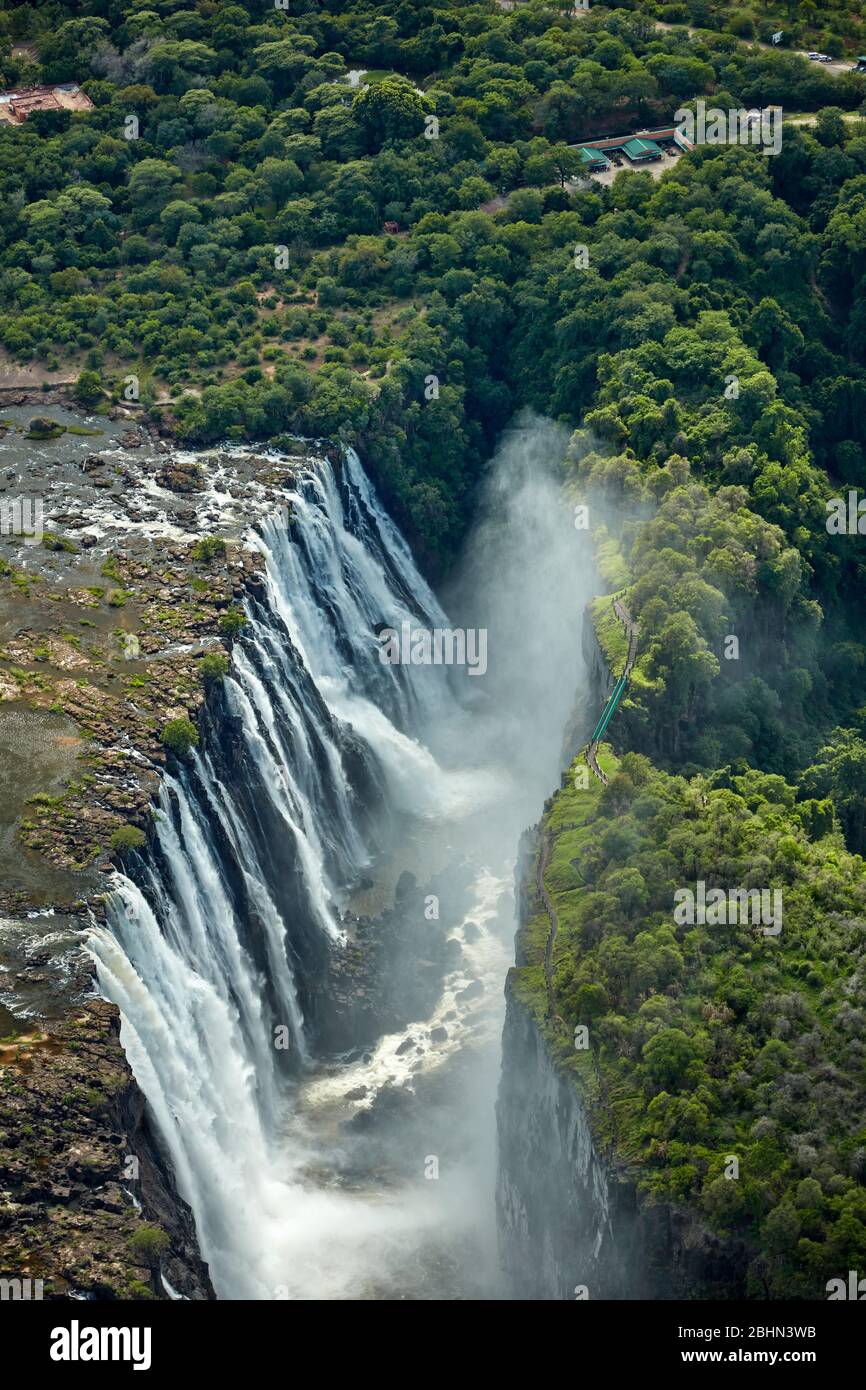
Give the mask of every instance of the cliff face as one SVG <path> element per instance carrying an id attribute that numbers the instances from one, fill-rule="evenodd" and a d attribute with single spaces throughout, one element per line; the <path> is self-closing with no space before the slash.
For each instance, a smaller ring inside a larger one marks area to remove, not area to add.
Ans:
<path id="1" fill-rule="evenodd" d="M 599 711 L 616 678 L 609 665 L 595 630 L 589 607 L 584 612 L 581 633 L 582 654 L 586 664 L 588 693 L 587 698 L 594 708 L 598 705 Z"/>
<path id="2" fill-rule="evenodd" d="M 120 1043 L 118 1010 L 104 1000 L 84 999 L 64 1017 L 0 1041 L 0 1277 L 42 1279 L 44 1299 L 86 1298 L 115 1299 L 169 1298 L 165 1278 L 176 1296 L 202 1300 L 214 1297 L 206 1266 L 201 1262 L 190 1211 L 176 1191 L 170 1167 L 160 1151 L 148 1121 L 144 1098 L 134 1081 Z"/>
<path id="3" fill-rule="evenodd" d="M 741 1244 L 719 1239 L 689 1212 L 665 1204 L 643 1205 L 633 1183 L 618 1171 L 618 1161 L 601 1155 L 594 1139 L 591 1118 L 575 1084 L 558 1070 L 542 1030 L 528 1008 L 516 995 L 510 973 L 503 1041 L 502 1076 L 497 1104 L 498 1174 L 496 1197 L 500 1255 L 512 1297 L 528 1300 L 655 1300 L 745 1297 L 749 1253 Z"/>
<path id="4" fill-rule="evenodd" d="M 559 1300 L 587 1296 L 578 1290 L 586 1288 L 590 1297 L 626 1298 L 611 1218 L 611 1185 L 607 1169 L 596 1151 L 587 1115 L 572 1082 L 558 1072 L 531 999 L 520 986 L 522 976 L 536 970 L 541 938 L 529 929 L 538 900 L 534 868 L 541 844 L 538 826 L 522 838 L 516 874 L 518 928 L 515 940 L 515 965 L 506 981 L 506 1011 L 502 1048 L 502 1071 L 496 1109 L 498 1153 L 496 1202 L 501 1261 L 514 1298 L 534 1300 Z"/>
<path id="5" fill-rule="evenodd" d="M 508 988 L 503 1044 L 503 1071 L 497 1106 L 499 1164 L 496 1196 L 502 1261 L 514 1296 L 525 1300 L 575 1299 L 577 1286 L 586 1286 L 591 1297 L 623 1297 L 611 1218 L 611 1203 L 607 1173 L 594 1148 L 587 1119 L 572 1087 L 557 1074 L 533 1018 Z"/>
<path id="6" fill-rule="evenodd" d="M 741 1242 L 719 1238 L 693 1212 L 661 1201 L 650 1205 L 637 1188 L 637 1177 L 610 1141 L 611 1113 L 588 1052 L 578 1069 L 572 1041 L 547 978 L 545 962 L 553 955 L 550 920 L 539 891 L 539 856 L 544 837 L 551 855 L 559 834 L 580 834 L 580 819 L 589 802 L 573 802 L 567 813 L 552 811 L 553 799 L 546 804 L 544 821 L 523 836 L 516 874 L 518 913 L 514 968 L 509 972 L 497 1112 L 498 1168 L 496 1200 L 501 1262 L 513 1297 L 526 1300 L 726 1298 L 745 1297 L 748 1265 L 753 1255 Z M 584 742 L 612 685 L 610 669 L 588 613 L 584 621 L 583 648 L 588 672 L 587 693 L 575 715 L 575 728 Z M 570 771 L 562 777 L 563 789 L 572 786 Z M 590 778 L 590 800 L 601 788 Z M 561 931 L 556 940 L 556 952 L 563 951 Z"/>

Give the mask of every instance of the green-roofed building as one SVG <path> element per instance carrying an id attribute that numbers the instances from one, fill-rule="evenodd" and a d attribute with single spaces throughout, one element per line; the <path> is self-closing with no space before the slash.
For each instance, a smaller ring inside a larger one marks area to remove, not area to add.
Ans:
<path id="1" fill-rule="evenodd" d="M 596 172 L 603 171 L 610 168 L 610 161 L 603 151 L 586 147 L 579 147 L 579 157 L 585 169 L 592 172 Z"/>
<path id="2" fill-rule="evenodd" d="M 662 158 L 662 151 L 655 141 L 634 137 L 625 142 L 621 147 L 622 150 L 631 161 L 635 163 L 658 159 Z"/>

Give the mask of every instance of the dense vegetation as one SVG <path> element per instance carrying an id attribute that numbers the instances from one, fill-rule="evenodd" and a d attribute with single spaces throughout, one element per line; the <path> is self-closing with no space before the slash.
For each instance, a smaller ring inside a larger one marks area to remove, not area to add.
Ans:
<path id="1" fill-rule="evenodd" d="M 816 1295 L 817 1281 L 866 1262 L 866 1137 L 855 1105 L 863 1090 L 861 943 L 866 842 L 866 646 L 858 607 L 865 577 L 862 536 L 827 530 L 827 500 L 866 489 L 866 78 L 805 62 L 796 46 L 856 56 L 866 43 L 857 4 L 624 3 L 573 18 L 565 4 L 531 0 L 504 11 L 492 0 L 291 0 L 291 7 L 215 0 L 49 0 L 39 5 L 0 3 L 0 86 L 79 81 L 95 105 L 88 113 L 44 112 L 0 129 L 0 348 L 5 358 L 72 373 L 82 408 L 135 399 L 193 443 L 302 434 L 355 442 L 431 573 L 447 568 L 471 519 L 476 486 L 503 426 L 522 407 L 565 422 L 574 433 L 563 475 L 574 501 L 587 501 L 602 572 L 640 622 L 639 661 L 611 734 L 628 752 L 606 792 L 562 793 L 553 806 L 551 887 L 563 915 L 554 988 L 567 1023 L 592 1020 L 592 1053 L 570 1064 L 589 1071 L 611 1139 L 654 1197 L 694 1201 L 719 1229 L 760 1238 L 754 1291 Z M 610 186 L 577 177 L 576 141 L 671 122 L 676 108 L 700 95 L 719 107 L 782 105 L 787 113 L 781 153 L 708 145 L 681 159 L 659 180 L 625 169 Z M 675 928 L 673 888 L 699 879 L 783 888 L 786 924 L 779 939 L 756 939 L 744 928 Z M 605 599 L 594 618 L 612 669 L 622 665 L 622 635 Z M 163 741 L 183 754 L 196 730 L 166 727 Z M 527 996 L 545 1001 L 537 963 L 528 968 Z M 740 1156 L 740 1182 L 720 1176 L 728 1151 Z M 780 50 L 751 43 L 785 29 Z M 223 630 L 235 636 L 243 615 L 230 609 Z"/>
<path id="2" fill-rule="evenodd" d="M 775 34 L 782 33 L 781 47 L 822 52 L 833 58 L 861 54 L 866 46 L 866 21 L 859 6 L 836 0 L 820 5 L 813 0 L 766 0 L 760 4 L 746 0 L 674 0 L 672 4 L 662 1 L 641 8 L 667 23 L 713 29 L 731 33 L 743 39 L 771 43 Z"/>
<path id="3" fill-rule="evenodd" d="M 11 309 L 0 334 L 8 353 L 53 368 L 75 362 L 89 374 L 82 388 L 92 402 L 95 372 L 115 394 L 138 388 L 145 403 L 167 402 L 181 435 L 200 440 L 295 431 L 358 441 L 423 554 L 434 566 L 453 554 L 471 512 L 474 485 L 499 429 L 521 402 L 576 421 L 595 402 L 601 359 L 718 309 L 778 378 L 780 405 L 800 411 L 824 453 L 842 443 L 853 469 L 862 468 L 862 322 L 845 305 L 863 257 L 859 213 L 866 147 L 858 128 L 825 111 L 814 131 L 792 128 L 779 160 L 736 149 L 689 163 L 658 189 L 644 176 L 625 175 L 615 189 L 574 189 L 571 141 L 670 118 L 683 99 L 702 92 L 721 105 L 779 102 L 789 109 L 855 111 L 866 95 L 862 77 L 832 75 L 793 54 L 749 47 L 733 34 L 656 30 L 648 13 L 622 6 L 576 20 L 538 0 L 503 13 L 492 0 L 427 4 L 297 0 L 288 10 L 256 5 L 95 0 L 71 8 L 59 3 L 4 5 L 3 84 L 79 80 L 96 105 L 92 113 L 36 112 L 20 129 L 0 124 L 0 288 Z M 593 248 L 589 275 L 568 268 L 576 240 Z M 345 74 L 366 66 L 370 80 L 353 93 Z M 751 324 L 758 284 L 772 302 Z"/>
<path id="4" fill-rule="evenodd" d="M 609 786 L 567 787 L 557 795 L 545 823 L 553 844 L 545 880 L 558 916 L 553 978 L 556 1008 L 569 1027 L 551 1040 L 591 1098 L 598 1134 L 652 1200 L 694 1201 L 714 1229 L 744 1241 L 750 1251 L 749 1296 L 822 1298 L 827 1280 L 866 1263 L 866 1130 L 862 1108 L 866 881 L 861 860 L 846 853 L 827 802 L 796 800 L 796 790 L 776 775 L 671 777 L 653 768 L 646 758 L 629 753 L 618 764 L 608 760 Z M 773 936 L 750 924 L 676 924 L 675 891 L 700 880 L 710 888 L 774 886 L 782 895 L 782 931 Z M 550 924 L 541 903 L 524 932 L 531 964 L 519 974 L 519 989 L 544 1012 L 543 955 Z M 574 1048 L 570 1036 L 578 1023 L 588 1029 L 588 1047 Z"/>

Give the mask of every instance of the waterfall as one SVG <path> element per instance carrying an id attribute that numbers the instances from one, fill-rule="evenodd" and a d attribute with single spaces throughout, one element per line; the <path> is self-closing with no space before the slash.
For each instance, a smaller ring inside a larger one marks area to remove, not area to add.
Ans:
<path id="1" fill-rule="evenodd" d="M 275 1297 L 285 1278 L 278 1258 L 262 1259 L 262 1223 L 285 1223 L 299 1207 L 299 1172 L 306 1157 L 302 1141 L 286 1144 L 293 1083 L 315 1047 L 315 994 L 329 950 L 341 949 L 340 894 L 369 864 L 371 847 L 362 831 L 373 801 L 431 814 L 459 804 L 468 794 L 466 774 L 446 772 L 414 735 L 434 701 L 450 700 L 445 673 L 383 665 L 378 658 L 377 626 L 448 624 L 355 457 L 350 451 L 339 473 L 324 461 L 303 469 L 283 508 L 251 538 L 265 557 L 264 590 L 245 601 L 247 621 L 201 745 L 188 766 L 162 779 L 151 850 L 132 878 L 118 873 L 104 925 L 93 929 L 90 940 L 102 990 L 122 1011 L 122 1041 L 174 1163 L 179 1189 L 193 1209 L 203 1253 L 219 1294 L 245 1298 Z"/>
<path id="2" fill-rule="evenodd" d="M 563 737 L 579 675 L 579 625 L 594 573 L 549 468 L 564 445 L 554 430 L 515 430 L 497 462 L 470 549 L 449 601 L 463 627 L 489 627 L 490 668 L 481 683 L 448 666 L 383 664 L 379 659 L 381 627 L 448 628 L 449 623 L 351 450 L 338 467 L 322 462 L 301 467 L 279 510 L 247 538 L 262 553 L 263 571 L 244 599 L 247 621 L 234 645 L 231 669 L 202 710 L 200 750 L 162 780 L 149 847 L 116 880 L 104 923 L 90 934 L 101 988 L 120 1007 L 122 1042 L 171 1159 L 220 1298 L 489 1298 L 495 1287 L 493 1103 L 498 1072 L 503 980 L 511 958 L 513 868 L 519 839 L 561 774 Z M 416 1001 L 390 1030 L 339 1057 L 329 1055 L 333 972 L 357 945 L 349 908 L 371 883 L 387 908 L 406 867 L 443 893 L 443 932 L 432 932 L 419 906 L 388 941 L 386 992 Z M 433 992 L 418 994 L 420 953 L 434 937 L 440 949 Z"/>

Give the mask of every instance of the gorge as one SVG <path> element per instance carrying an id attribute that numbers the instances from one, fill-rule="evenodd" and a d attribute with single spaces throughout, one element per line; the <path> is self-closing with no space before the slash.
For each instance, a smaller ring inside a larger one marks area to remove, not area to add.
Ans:
<path id="1" fill-rule="evenodd" d="M 820 837 L 828 819 L 822 802 L 804 802 L 780 838 L 777 807 L 757 801 L 731 818 L 726 786 L 664 773 L 640 754 L 597 747 L 598 776 L 579 755 L 634 649 L 620 579 L 619 537 L 629 534 L 612 507 L 596 496 L 593 539 L 575 526 L 566 435 L 532 416 L 517 417 L 487 470 L 475 524 L 438 596 L 423 577 L 353 451 L 297 439 L 267 448 L 182 449 L 121 419 L 77 427 L 104 436 L 96 454 L 70 430 L 61 439 L 25 442 L 22 424 L 0 440 L 6 479 L 44 500 L 48 543 L 21 548 L 7 573 L 2 639 L 12 760 L 3 768 L 9 812 L 0 838 L 4 893 L 0 924 L 0 1243 L 4 1266 L 43 1280 L 48 1299 L 283 1300 L 766 1297 L 792 1276 L 760 1251 L 743 1221 L 732 1232 L 713 1210 L 731 1187 L 711 1168 L 704 1207 L 681 1199 L 666 1157 L 682 1122 L 708 1128 L 713 1084 L 729 1107 L 743 1104 L 724 1057 L 704 1084 L 697 1109 L 687 1097 L 695 1048 L 666 1023 L 694 1009 L 714 1028 L 747 1006 L 736 950 L 754 953 L 751 926 L 677 925 L 675 884 L 711 881 L 718 837 L 728 835 L 733 873 L 749 885 L 743 845 L 772 846 L 820 883 L 835 949 L 844 954 L 856 929 L 860 878 L 856 859 Z M 485 662 L 383 660 L 383 633 L 475 634 Z M 640 641 L 629 698 L 617 714 L 616 744 L 630 746 L 651 687 Z M 785 884 L 785 933 L 798 972 L 797 944 L 813 921 L 813 898 L 793 876 Z M 718 1136 L 708 1164 L 729 1152 L 734 1130 L 714 1100 Z M 856 1112 L 841 1109 L 848 1077 L 830 1074 L 840 1124 L 856 1125 Z M 736 1114 L 766 1156 L 767 1118 Z M 776 936 L 764 937 L 756 959 L 772 970 Z M 579 1051 L 577 1024 L 592 1023 L 591 1048 Z M 750 1028 L 764 1028 L 764 1012 L 748 1001 Z M 770 995 L 770 1010 L 792 1007 L 793 994 Z"/>
<path id="2" fill-rule="evenodd" d="M 496 1257 L 494 1112 L 503 985 L 514 931 L 512 881 L 517 844 L 575 747 L 571 717 L 581 678 L 580 625 L 593 578 L 592 559 L 564 508 L 552 466 L 564 443 L 554 428 L 534 421 L 512 431 L 493 464 L 480 519 L 442 610 L 373 492 L 356 455 L 304 465 L 278 513 L 261 522 L 254 541 L 265 559 L 264 581 L 245 601 L 247 621 L 233 648 L 231 669 L 202 711 L 200 749 L 162 777 L 151 842 L 117 874 L 104 922 L 89 935 L 101 991 L 121 1009 L 123 1045 L 166 1147 L 181 1195 L 189 1204 L 217 1296 L 230 1298 L 489 1297 L 503 1292 Z M 396 906 L 416 918 L 379 970 L 373 1014 L 388 996 L 407 997 L 359 1041 L 334 1007 L 333 966 L 396 894 Z M 407 623 L 445 629 L 451 620 L 486 631 L 491 665 L 481 683 L 458 669 L 381 662 L 375 631 Z M 436 979 L 420 996 L 412 979 L 421 955 Z"/>
<path id="3" fill-rule="evenodd" d="M 267 1346 L 264 1302 L 593 1300 L 593 1333 L 611 1359 L 679 1363 L 692 1315 L 646 1307 L 643 1335 L 603 1337 L 603 1301 L 720 1301 L 856 1301 L 866 1263 L 866 645 L 861 618 L 866 562 L 857 504 L 866 487 L 866 21 L 856 4 L 554 0 L 39 0 L 3 0 L 0 15 L 0 1300 L 90 1306 L 86 1322 L 153 1319 L 156 1373 L 171 1355 L 163 1321 L 200 1379 L 205 1348 Z M 747 1309 L 726 1360 L 755 1360 Z M 707 109 L 744 118 L 704 140 Z M 771 149 L 755 146 L 761 113 L 773 113 Z M 841 1349 L 836 1318 L 818 1361 Z M 768 1359 L 815 1359 L 780 1345 Z"/>

